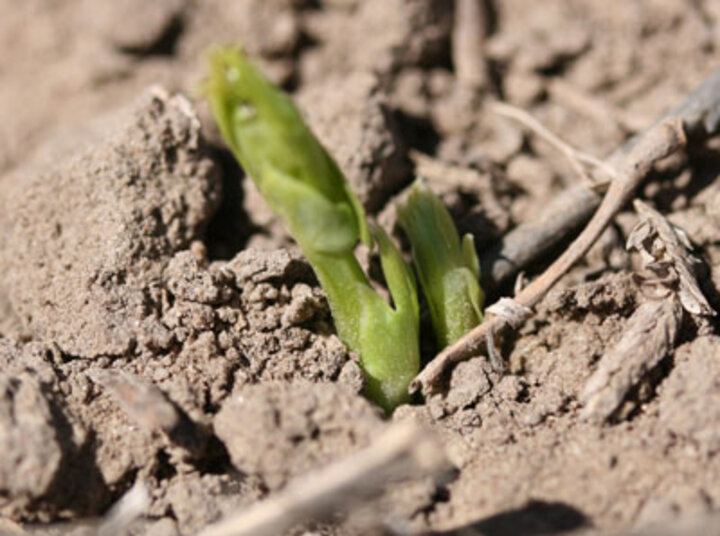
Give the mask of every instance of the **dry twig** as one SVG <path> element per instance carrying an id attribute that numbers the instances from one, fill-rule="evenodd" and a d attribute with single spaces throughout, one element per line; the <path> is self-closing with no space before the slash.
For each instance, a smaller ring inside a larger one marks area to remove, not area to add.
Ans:
<path id="1" fill-rule="evenodd" d="M 488 76 L 486 63 L 483 50 L 488 26 L 488 15 L 483 0 L 457 0 L 455 4 L 454 22 L 452 36 L 452 57 L 456 75 L 459 83 L 470 88 L 481 88 L 486 85 Z"/>
<path id="2" fill-rule="evenodd" d="M 686 131 L 690 137 L 702 140 L 717 133 L 720 128 L 720 71 L 716 71 L 694 90 L 682 104 L 667 114 L 664 118 L 681 118 Z"/>
<path id="3" fill-rule="evenodd" d="M 579 190 L 571 194 L 564 195 L 545 210 L 538 220 L 528 222 L 508 233 L 497 247 L 481 256 L 484 270 L 484 284 L 498 286 L 504 281 L 512 277 L 531 262 L 544 254 L 587 221 L 600 204 L 601 196 L 594 189 L 581 187 L 585 192 Z M 681 119 L 686 132 L 694 143 L 700 143 L 720 130 L 720 70 L 711 76 L 686 98 L 684 103 L 664 116 L 665 119 L 674 118 Z M 645 134 L 640 134 L 619 147 L 606 161 L 615 170 L 632 148 Z"/>
<path id="4" fill-rule="evenodd" d="M 489 104 L 490 109 L 499 115 L 518 121 L 562 153 L 579 176 L 589 185 L 595 185 L 596 182 L 586 168 L 592 168 L 602 171 L 606 176 L 608 181 L 616 177 L 616 171 L 612 166 L 593 156 L 573 147 L 548 129 L 530 114 L 519 108 L 502 102 L 494 102 Z"/>
<path id="5" fill-rule="evenodd" d="M 558 259 L 540 276 L 521 291 L 515 299 L 522 307 L 534 307 L 551 287 L 585 254 L 615 215 L 629 199 L 639 184 L 650 171 L 655 163 L 685 146 L 686 140 L 681 122 L 677 119 L 664 121 L 647 133 L 634 147 L 618 170 L 618 176 L 611 184 L 600 206 L 582 233 Z M 411 391 L 421 390 L 426 394 L 433 391 L 446 368 L 451 364 L 468 358 L 479 351 L 489 331 L 497 331 L 508 322 L 502 317 L 488 315 L 482 324 L 475 328 L 460 340 L 440 353 L 415 379 L 411 385 Z"/>
<path id="6" fill-rule="evenodd" d="M 443 449 L 425 430 L 410 422 L 403 422 L 392 427 L 367 448 L 311 474 L 300 478 L 291 483 L 281 492 L 203 530 L 198 536 L 274 536 L 282 533 L 297 524 L 323 516 L 341 505 L 345 508 L 361 495 L 381 492 L 388 482 L 395 479 L 424 474 L 436 475 L 446 470 L 447 464 Z"/>

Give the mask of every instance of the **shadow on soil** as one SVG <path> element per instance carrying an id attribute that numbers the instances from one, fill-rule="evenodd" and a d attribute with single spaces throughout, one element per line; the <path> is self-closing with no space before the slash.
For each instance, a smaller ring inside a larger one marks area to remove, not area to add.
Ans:
<path id="1" fill-rule="evenodd" d="M 437 536 L 536 536 L 561 533 L 589 526 L 589 522 L 586 516 L 578 510 L 568 505 L 561 503 L 551 503 L 539 501 L 533 501 L 522 508 L 498 514 L 477 522 L 465 528 L 447 533 L 438 533 Z"/>

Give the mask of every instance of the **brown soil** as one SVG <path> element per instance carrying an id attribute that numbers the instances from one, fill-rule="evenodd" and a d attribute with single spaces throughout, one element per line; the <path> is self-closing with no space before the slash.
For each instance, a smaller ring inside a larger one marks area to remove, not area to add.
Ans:
<path id="1" fill-rule="evenodd" d="M 241 41 L 270 77 L 290 90 L 316 133 L 335 156 L 370 213 L 392 227 L 391 199 L 421 171 L 446 201 L 462 230 L 473 232 L 481 252 L 514 226 L 539 214 L 552 198 L 580 179 L 553 147 L 480 106 L 492 94 L 527 110 L 580 149 L 602 157 L 678 103 L 713 70 L 720 41 L 720 10 L 713 1 L 636 0 L 623 2 L 506 0 L 493 2 L 485 47 L 490 73 L 485 87 L 472 93 L 458 83 L 451 65 L 452 2 L 442 0 L 218 0 L 26 1 L 0 0 L 0 246 L 0 532 L 24 529 L 36 534 L 93 534 L 84 519 L 100 516 L 140 479 L 151 489 L 150 512 L 127 533 L 151 536 L 191 534 L 228 513 L 284 488 L 289 480 L 367 445 L 389 422 L 362 395 L 363 379 L 355 359 L 336 337 L 327 304 L 308 264 L 225 150 L 202 102 L 192 102 L 205 69 L 203 53 L 211 43 Z M 555 533 L 573 529 L 606 530 L 666 521 L 720 508 L 720 339 L 717 322 L 686 318 L 675 349 L 652 370 L 607 423 L 583 419 L 583 390 L 604 352 L 620 338 L 632 313 L 645 298 L 632 274 L 637 261 L 623 247 L 636 217 L 628 210 L 542 303 L 533 319 L 502 345 L 508 373 L 501 375 L 481 356 L 453 369 L 446 392 L 398 409 L 393 419 L 418 419 L 438 433 L 457 469 L 449 483 L 420 479 L 391 489 L 371 507 L 381 535 L 412 529 L 441 532 L 466 527 L 486 535 Z M 720 190 L 716 180 L 718 149 L 711 146 L 645 183 L 640 193 L 688 233 L 703 261 L 701 284 L 715 307 L 720 287 Z M 351 514 L 292 534 L 369 534 Z"/>

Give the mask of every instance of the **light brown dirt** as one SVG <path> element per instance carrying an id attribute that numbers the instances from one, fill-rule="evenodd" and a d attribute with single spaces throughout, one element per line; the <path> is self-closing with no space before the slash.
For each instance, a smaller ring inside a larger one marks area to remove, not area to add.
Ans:
<path id="1" fill-rule="evenodd" d="M 87 0 L 0 0 L 0 266 L 0 518 L 37 534 L 95 534 L 91 519 L 101 515 L 138 480 L 147 483 L 151 498 L 148 514 L 127 533 L 148 536 L 192 534 L 224 515 L 281 489 L 289 480 L 366 445 L 386 422 L 363 396 L 359 366 L 335 335 L 326 300 L 309 266 L 225 150 L 197 92 L 204 70 L 203 52 L 214 43 L 242 42 L 271 78 L 290 89 L 311 126 L 335 156 L 370 213 L 392 228 L 392 199 L 420 173 L 442 197 L 463 232 L 474 232 L 478 248 L 491 247 L 502 234 L 539 213 L 556 194 L 581 180 L 553 147 L 482 106 L 491 97 L 525 108 L 576 147 L 602 157 L 677 103 L 716 66 L 720 35 L 720 11 L 712 1 L 635 0 L 626 2 L 505 0 L 493 3 L 483 54 L 491 77 L 482 91 L 470 92 L 456 80 L 451 61 L 452 2 L 441 0 L 185 0 L 94 2 Z M 395 534 L 407 527 L 435 532 L 469 527 L 492 536 L 626 528 L 720 509 L 720 361 L 717 320 L 685 319 L 676 349 L 651 370 L 606 425 L 582 421 L 582 391 L 605 351 L 617 341 L 644 297 L 631 274 L 637 262 L 623 247 L 636 216 L 625 211 L 599 243 L 541 304 L 535 317 L 501 346 L 509 370 L 502 376 L 481 356 L 454 368 L 446 392 L 398 409 L 393 419 L 418 419 L 440 435 L 457 470 L 449 483 L 421 479 L 393 487 L 367 509 L 292 534 L 369 534 L 368 518 L 377 534 Z M 697 274 L 711 305 L 720 306 L 720 226 L 717 143 L 692 152 L 644 184 L 640 193 L 688 233 L 703 261 Z"/>

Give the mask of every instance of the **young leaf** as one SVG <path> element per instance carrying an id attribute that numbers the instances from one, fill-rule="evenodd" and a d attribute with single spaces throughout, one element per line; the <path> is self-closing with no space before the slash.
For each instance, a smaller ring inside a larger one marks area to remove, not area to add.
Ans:
<path id="1" fill-rule="evenodd" d="M 484 296 L 479 284 L 479 262 L 476 255 L 472 235 L 466 235 L 461 242 L 449 213 L 437 196 L 420 181 L 416 181 L 405 203 L 397 206 L 399 222 L 411 244 L 413 257 L 421 285 L 429 306 L 433 326 L 438 344 L 442 347 L 450 345 L 482 321 L 482 307 Z"/>
<path id="2" fill-rule="evenodd" d="M 352 232 L 364 242 L 370 244 L 370 235 L 361 204 L 350 190 L 337 165 L 306 125 L 300 114 L 286 95 L 267 80 L 240 50 L 232 48 L 215 50 L 210 56 L 211 74 L 205 85 L 205 91 L 221 132 L 238 161 L 255 182 L 263 195 L 283 218 L 293 234 L 304 227 L 293 220 L 293 211 L 283 203 L 275 201 L 274 189 L 276 185 L 268 173 L 283 174 L 293 182 L 307 186 L 331 204 L 339 206 L 353 216 L 352 227 L 344 227 L 343 232 Z"/>

